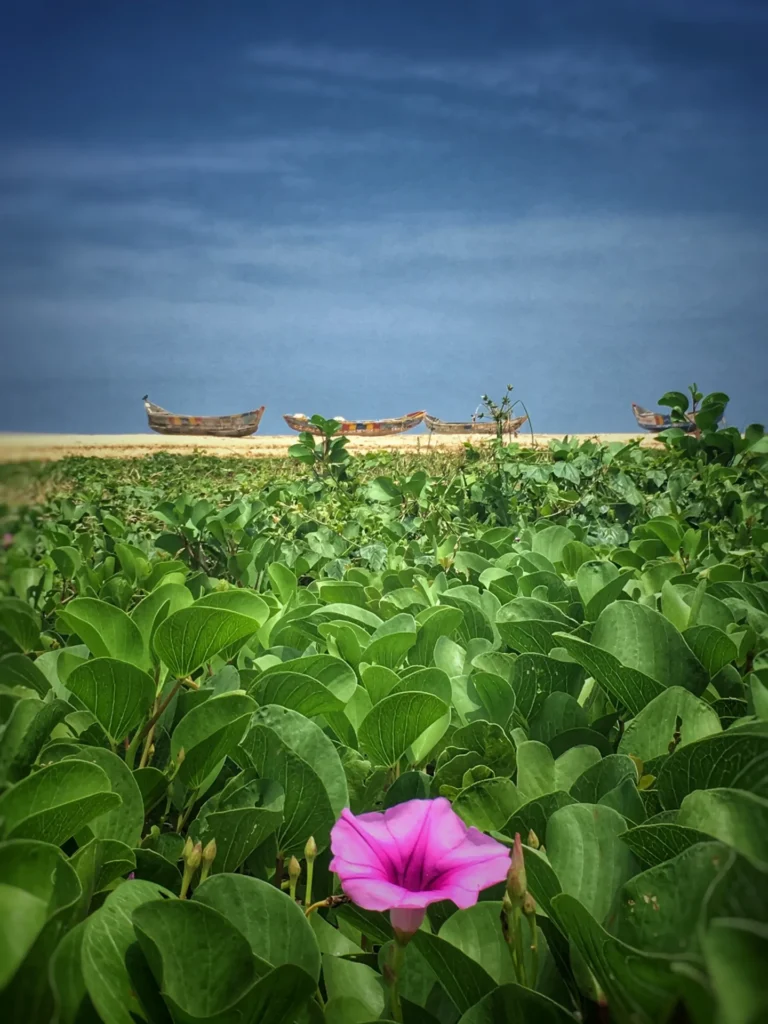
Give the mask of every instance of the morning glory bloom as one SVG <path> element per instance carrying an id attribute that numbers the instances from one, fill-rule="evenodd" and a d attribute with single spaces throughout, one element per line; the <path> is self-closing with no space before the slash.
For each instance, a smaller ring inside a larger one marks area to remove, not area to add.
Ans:
<path id="1" fill-rule="evenodd" d="M 475 905 L 480 891 L 505 880 L 510 867 L 510 852 L 504 845 L 472 827 L 467 827 L 444 797 L 428 800 L 415 799 L 395 806 L 382 813 L 375 812 L 356 815 L 345 808 L 331 831 L 331 849 L 334 855 L 329 868 L 339 875 L 345 895 L 362 908 L 377 911 L 389 911 L 393 928 L 403 935 L 413 934 L 421 926 L 428 904 L 449 899 L 462 909 Z"/>

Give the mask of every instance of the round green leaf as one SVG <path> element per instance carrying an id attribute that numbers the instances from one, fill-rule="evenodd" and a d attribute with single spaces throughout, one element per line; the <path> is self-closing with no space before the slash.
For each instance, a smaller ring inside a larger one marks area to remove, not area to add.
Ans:
<path id="1" fill-rule="evenodd" d="M 110 658 L 95 658 L 77 666 L 68 677 L 67 687 L 85 706 L 102 726 L 114 746 L 127 737 L 143 720 L 149 711 L 155 696 L 155 684 L 151 677 L 130 663 Z"/>

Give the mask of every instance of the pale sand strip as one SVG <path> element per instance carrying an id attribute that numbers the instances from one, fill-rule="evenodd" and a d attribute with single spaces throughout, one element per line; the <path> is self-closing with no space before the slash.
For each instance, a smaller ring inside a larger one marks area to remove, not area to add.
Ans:
<path id="1" fill-rule="evenodd" d="M 158 452 L 192 454 L 195 450 L 208 455 L 264 458 L 285 456 L 289 447 L 297 441 L 297 435 L 261 436 L 257 434 L 247 438 L 233 438 L 169 436 L 155 434 L 113 435 L 105 434 L 79 435 L 0 433 L 0 462 L 51 461 L 71 456 L 128 458 L 145 456 Z M 421 433 L 397 435 L 383 438 L 350 437 L 349 451 L 357 453 L 385 450 L 415 453 L 438 449 L 458 449 L 467 439 L 467 435 L 432 435 Z M 581 440 L 596 439 L 606 442 L 626 442 L 640 435 L 630 433 L 611 433 L 595 435 L 570 435 Z M 563 435 L 537 434 L 535 440 L 536 446 L 546 445 L 550 439 L 562 439 Z M 529 447 L 533 444 L 530 433 L 522 434 L 516 440 L 523 446 Z M 658 445 L 649 435 L 642 435 L 644 445 Z M 487 443 L 488 437 L 475 437 L 473 443 Z"/>

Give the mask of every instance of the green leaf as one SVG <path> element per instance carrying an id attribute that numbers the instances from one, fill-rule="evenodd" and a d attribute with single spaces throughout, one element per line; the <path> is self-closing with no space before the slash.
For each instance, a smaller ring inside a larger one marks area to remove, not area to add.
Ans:
<path id="1" fill-rule="evenodd" d="M 684 393 L 671 391 L 665 393 L 658 401 L 658 405 L 666 406 L 670 408 L 679 410 L 683 413 L 687 411 L 689 406 L 689 397 Z"/>
<path id="2" fill-rule="evenodd" d="M 256 702 L 245 694 L 234 692 L 229 692 L 214 697 L 195 707 L 184 716 L 172 734 L 171 743 L 171 760 L 176 761 L 180 752 L 184 750 L 184 757 L 176 778 L 186 787 L 193 790 L 198 789 L 215 767 L 231 754 L 246 734 Z"/>
<path id="3" fill-rule="evenodd" d="M 34 662 L 21 653 L 10 653 L 0 657 L 0 683 L 10 687 L 21 686 L 35 690 L 41 697 L 45 697 L 51 688 L 49 681 Z"/>
<path id="4" fill-rule="evenodd" d="M 440 984 L 457 1010 L 461 1013 L 465 1012 L 495 987 L 494 980 L 482 966 L 452 943 L 442 938 L 420 929 L 413 937 L 411 941 L 434 972 Z"/>
<path id="5" fill-rule="evenodd" d="M 480 901 L 472 907 L 454 912 L 441 927 L 439 933 L 440 938 L 450 943 L 482 967 L 491 977 L 498 986 L 515 980 L 514 969 L 507 945 L 503 938 L 500 922 L 501 907 L 497 901 Z"/>
<path id="6" fill-rule="evenodd" d="M 678 981 L 671 971 L 671 959 L 648 955 L 621 942 L 608 934 L 577 899 L 568 894 L 561 894 L 553 899 L 553 910 L 561 927 L 595 976 L 606 997 L 611 1014 L 618 1024 L 654 1024 L 667 1019 L 678 997 Z"/>
<path id="7" fill-rule="evenodd" d="M 568 792 L 577 779 L 592 765 L 600 761 L 600 752 L 592 746 L 578 746 L 567 751 L 556 760 L 546 744 L 536 741 L 525 741 L 517 748 L 517 761 L 518 769 L 517 784 L 520 795 L 523 800 L 529 801 L 548 794 L 560 791 Z"/>
<path id="8" fill-rule="evenodd" d="M 634 670 L 666 686 L 682 686 L 696 694 L 702 693 L 709 681 L 707 672 L 688 647 L 679 631 L 660 613 L 649 607 L 630 601 L 617 601 L 605 608 L 598 618 L 592 632 L 591 643 L 613 655 L 624 666 Z"/>
<path id="9" fill-rule="evenodd" d="M 213 1017 L 234 1006 L 257 981 L 256 963 L 248 940 L 222 913 L 196 900 L 159 900 L 150 896 L 137 901 L 132 913 L 133 927 L 142 950 L 175 1020 L 186 1021 L 202 1017 Z M 131 916 L 124 915 L 125 926 L 130 927 Z"/>
<path id="10" fill-rule="evenodd" d="M 26 776 L 48 739 L 53 729 L 71 712 L 71 706 L 62 700 L 41 701 L 36 698 L 17 700 L 0 735 L 0 780 L 11 783 L 19 781 Z"/>
<path id="11" fill-rule="evenodd" d="M 155 905 L 161 896 L 171 895 L 154 884 L 140 880 L 134 880 L 119 887 L 108 896 L 101 908 L 88 918 L 82 937 L 81 958 L 83 978 L 89 995 L 101 1019 L 112 1024 L 134 1024 L 135 1016 L 143 1020 L 145 1016 L 138 1000 L 127 962 L 128 954 L 137 941 L 131 919 L 134 911 L 144 905 Z"/>
<path id="12" fill-rule="evenodd" d="M 147 659 L 151 661 L 152 639 L 157 625 L 169 615 L 183 608 L 190 606 L 193 602 L 192 594 L 186 586 L 178 583 L 163 583 L 141 600 L 131 612 L 130 616 L 138 628 L 142 636 Z"/>
<path id="13" fill-rule="evenodd" d="M 699 789 L 728 788 L 746 790 L 768 799 L 768 736 L 751 734 L 742 730 L 711 736 L 679 748 L 664 763 L 657 779 L 657 787 L 662 806 L 666 808 L 679 807 L 688 794 Z"/>
<path id="14" fill-rule="evenodd" d="M 633 761 L 627 756 L 620 754 L 612 754 L 602 759 L 585 770 L 571 787 L 570 793 L 578 803 L 596 803 L 628 777 L 635 785 L 637 781 L 637 768 Z"/>
<path id="15" fill-rule="evenodd" d="M 706 965 L 717 1000 L 723 1024 L 757 1024 L 768 1017 L 768 995 L 765 984 L 765 965 L 768 960 L 768 928 L 765 924 L 741 919 L 714 920 L 702 941 Z"/>
<path id="16" fill-rule="evenodd" d="M 318 726 L 294 712 L 272 705 L 258 709 L 254 716 L 252 727 L 240 748 L 261 776 L 275 780 L 285 792 L 283 822 L 277 833 L 278 849 L 284 857 L 302 856 L 307 839 L 313 835 L 321 852 L 328 845 L 330 829 L 348 800 L 346 777 L 338 755 L 331 741 Z"/>
<path id="17" fill-rule="evenodd" d="M 68 677 L 67 687 L 94 716 L 104 729 L 114 747 L 138 726 L 148 714 L 155 696 L 155 684 L 150 676 L 130 663 L 110 658 L 95 658 L 77 666 Z"/>
<path id="18" fill-rule="evenodd" d="M 354 670 L 344 661 L 339 658 L 326 655 L 312 655 L 312 656 L 289 660 L 267 668 L 262 677 L 266 679 L 284 672 L 298 673 L 310 677 L 320 683 L 339 701 L 344 704 L 348 702 L 354 693 L 357 685 L 357 681 Z"/>
<path id="19" fill-rule="evenodd" d="M 619 887 L 636 872 L 636 865 L 630 850 L 618 838 L 626 829 L 625 819 L 612 808 L 596 804 L 574 804 L 561 808 L 552 815 L 547 825 L 547 854 L 564 892 L 576 897 L 600 922 L 608 916 Z"/>
<path id="20" fill-rule="evenodd" d="M 429 693 L 413 691 L 389 695 L 378 702 L 362 722 L 358 734 L 360 744 L 377 765 L 388 766 L 394 765 L 426 730 L 446 714 L 447 707 L 443 701 Z"/>
<path id="21" fill-rule="evenodd" d="M 576 539 L 573 533 L 565 527 L 556 525 L 551 525 L 533 534 L 532 539 L 532 550 L 536 553 L 541 554 L 554 564 L 562 561 L 564 549 L 568 544 Z"/>
<path id="22" fill-rule="evenodd" d="M 293 964 L 301 968 L 317 982 L 320 972 L 320 953 L 314 933 L 300 906 L 273 885 L 261 879 L 235 874 L 218 874 L 210 878 L 195 890 L 194 899 L 218 911 L 246 937 L 254 954 L 272 967 L 288 964 Z"/>
<path id="23" fill-rule="evenodd" d="M 192 606 L 178 610 L 166 618 L 155 630 L 153 643 L 155 652 L 173 675 L 179 678 L 188 676 L 226 648 L 256 632 L 259 627 L 258 622 L 249 615 L 223 608 L 203 605 L 198 601 Z"/>
<path id="24" fill-rule="evenodd" d="M 515 785 L 510 779 L 495 777 L 476 782 L 461 790 L 453 802 L 453 809 L 466 824 L 487 832 L 501 830 L 520 805 L 522 801 Z"/>
<path id="25" fill-rule="evenodd" d="M 23 600 L 12 597 L 0 597 L 0 650 L 17 647 L 22 653 L 28 653 L 40 649 L 40 627 L 37 617 L 31 607 Z M 3 634 L 8 638 L 8 645 L 4 646 L 2 638 Z"/>
<path id="26" fill-rule="evenodd" d="M 80 887 L 76 874 L 59 849 L 47 843 L 28 840 L 10 840 L 0 844 L 0 988 L 4 988 L 20 967 L 37 942 L 47 923 L 56 913 L 74 902 L 80 896 Z"/>
<path id="27" fill-rule="evenodd" d="M 96 817 L 120 805 L 120 798 L 112 792 L 109 778 L 101 768 L 82 760 L 71 760 L 49 765 L 0 794 L 0 819 L 4 820 L 6 838 L 36 839 L 57 846 L 63 843 Z"/>
<path id="28" fill-rule="evenodd" d="M 11 979 L 33 945 L 46 922 L 48 915 L 47 905 L 42 899 L 23 889 L 0 882 L 0 988 L 4 988 Z"/>
<path id="29" fill-rule="evenodd" d="M 578 1019 L 560 1005 L 545 995 L 513 983 L 502 985 L 483 997 L 460 1018 L 458 1024 L 574 1024 Z"/>
<path id="30" fill-rule="evenodd" d="M 252 728 L 261 727 L 271 729 L 284 745 L 312 766 L 322 781 L 334 814 L 338 817 L 343 809 L 350 804 L 346 778 L 337 750 L 333 743 L 317 725 L 297 713 L 273 706 L 258 708 L 253 718 Z M 266 771 L 261 773 L 263 777 L 273 777 Z"/>
<path id="31" fill-rule="evenodd" d="M 713 679 L 727 664 L 735 661 L 738 656 L 738 649 L 732 639 L 721 630 L 714 626 L 708 625 L 697 625 L 685 630 L 683 637 L 685 641 Z"/>
<path id="32" fill-rule="evenodd" d="M 548 822 L 553 813 L 562 807 L 567 806 L 576 802 L 569 793 L 559 790 L 533 799 L 522 805 L 512 816 L 502 829 L 502 833 L 513 839 L 518 832 L 526 843 L 530 832 L 534 833 L 542 845 L 546 845 L 546 831 Z"/>
<path id="33" fill-rule="evenodd" d="M 768 800 L 742 790 L 719 788 L 716 789 L 697 790 L 689 794 L 682 802 L 677 822 L 681 826 L 701 831 L 734 848 L 764 870 L 768 870 Z"/>
<path id="34" fill-rule="evenodd" d="M 487 713 L 487 719 L 505 727 L 515 708 L 515 693 L 510 682 L 500 676 L 486 672 L 476 672 L 471 676 L 471 681 Z"/>
<path id="35" fill-rule="evenodd" d="M 680 731 L 680 745 L 691 743 L 722 732 L 722 727 L 716 712 L 706 702 L 680 687 L 672 686 L 655 698 L 635 717 L 627 724 L 619 744 L 619 752 L 627 755 L 631 754 L 645 762 L 666 754 L 676 731 L 678 718 L 682 720 Z"/>
<path id="36" fill-rule="evenodd" d="M 260 844 L 278 829 L 283 820 L 284 794 L 281 785 L 270 780 L 259 779 L 254 769 L 247 769 L 229 782 L 224 789 L 207 800 L 190 828 L 190 835 L 204 846 L 212 839 L 216 839 L 217 855 L 212 867 L 212 873 L 231 872 L 237 870 Z"/>
<path id="37" fill-rule="evenodd" d="M 363 652 L 363 657 L 366 662 L 394 669 L 402 662 L 408 652 L 416 643 L 417 628 L 416 621 L 410 614 L 401 613 L 382 623 L 373 632 L 370 642 Z"/>
<path id="38" fill-rule="evenodd" d="M 618 704 L 626 708 L 633 715 L 637 715 L 655 697 L 662 693 L 665 688 L 662 684 L 642 673 L 623 666 L 618 658 L 596 646 L 578 638 L 561 632 L 554 632 L 553 641 L 564 648 L 572 658 L 580 664 L 606 691 Z"/>
<path id="39" fill-rule="evenodd" d="M 345 705 L 332 692 L 311 676 L 289 671 L 274 671 L 261 677 L 253 691 L 260 704 L 271 704 L 283 706 L 309 717 L 343 711 Z"/>
<path id="40" fill-rule="evenodd" d="M 130 663 L 140 669 L 146 669 L 150 667 L 145 650 L 143 639 L 138 627 L 122 609 L 95 598 L 74 598 L 59 612 L 59 616 L 72 632 L 76 633 L 87 646 L 95 658 L 111 658 Z"/>
<path id="41" fill-rule="evenodd" d="M 76 871 L 83 890 L 83 903 L 87 907 L 93 895 L 111 886 L 115 880 L 126 876 L 136 868 L 136 858 L 133 850 L 123 842 L 111 839 L 94 838 L 76 851 L 69 862 Z"/>
<path id="42" fill-rule="evenodd" d="M 323 959 L 323 975 L 327 996 L 324 1019 L 330 1024 L 364 1024 L 369 1021 L 379 1021 L 389 1004 L 387 988 L 382 976 L 366 964 L 358 963 L 340 957 L 324 954 Z"/>
<path id="43" fill-rule="evenodd" d="M 82 947 L 87 921 L 83 920 L 67 933 L 56 948 L 50 962 L 50 980 L 55 1000 L 57 1024 L 80 1024 L 88 1019 L 87 1015 L 89 1011 L 93 1013 L 90 1007 L 86 1010 L 83 1003 L 88 997 L 82 970 Z"/>
<path id="44" fill-rule="evenodd" d="M 621 839 L 635 854 L 638 858 L 651 867 L 671 859 L 697 843 L 706 842 L 708 838 L 706 834 L 690 828 L 684 828 L 673 822 L 649 822 L 632 828 L 621 835 Z"/>
<path id="45" fill-rule="evenodd" d="M 614 931 L 617 939 L 649 952 L 672 954 L 696 954 L 699 950 L 699 938 L 698 927 L 704 901 L 713 882 L 722 871 L 726 851 L 718 842 L 703 842 L 689 847 L 673 858 L 635 876 L 624 885 Z"/>
<path id="46" fill-rule="evenodd" d="M 583 671 L 579 665 L 559 660 L 537 653 L 525 653 L 518 656 L 514 663 L 511 682 L 515 697 L 515 709 L 524 719 L 529 720 L 535 713 L 550 693 L 559 692 L 570 693 L 573 697 L 580 691 Z"/>
<path id="47" fill-rule="evenodd" d="M 416 642 L 409 652 L 408 659 L 411 664 L 417 664 L 428 666 L 433 663 L 435 646 L 440 637 L 452 637 L 463 621 L 463 613 L 457 608 L 445 606 L 438 606 L 426 609 L 415 616 L 418 628 Z"/>
<path id="48" fill-rule="evenodd" d="M 82 838 L 88 833 L 100 838 L 116 840 L 130 847 L 138 845 L 141 837 L 144 821 L 144 808 L 141 793 L 132 773 L 123 760 L 111 751 L 97 747 L 84 747 L 66 761 L 74 758 L 82 762 L 90 762 L 102 770 L 108 777 L 113 793 L 119 797 L 121 802 L 104 813 L 91 819 L 85 828 Z"/>

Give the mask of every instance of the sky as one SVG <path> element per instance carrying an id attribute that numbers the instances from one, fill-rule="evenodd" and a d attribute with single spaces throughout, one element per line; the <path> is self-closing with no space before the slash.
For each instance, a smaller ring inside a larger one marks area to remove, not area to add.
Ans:
<path id="1" fill-rule="evenodd" d="M 631 401 L 653 408 L 662 393 L 691 383 L 730 394 L 729 423 L 765 422 L 768 379 L 768 0 L 316 0 L 0 0 L 0 387 L 0 430 L 99 433 L 145 432 L 144 395 L 176 413 L 221 415 L 266 405 L 262 433 L 286 432 L 283 412 L 374 419 L 424 409 L 444 419 L 468 419 L 484 392 L 500 398 L 509 382 L 540 432 L 631 431 Z"/>

